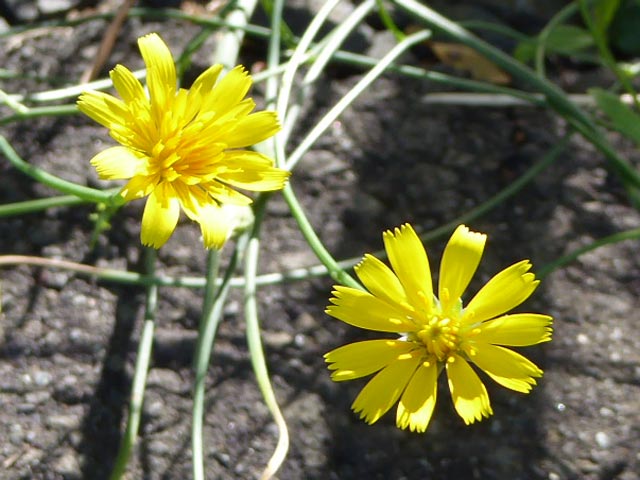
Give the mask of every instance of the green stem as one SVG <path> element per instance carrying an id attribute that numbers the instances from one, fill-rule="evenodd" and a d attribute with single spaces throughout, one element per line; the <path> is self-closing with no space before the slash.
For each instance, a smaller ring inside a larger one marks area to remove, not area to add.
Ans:
<path id="1" fill-rule="evenodd" d="M 546 77 L 545 70 L 546 45 L 550 35 L 556 27 L 567 20 L 577 12 L 577 5 L 574 3 L 570 3 L 559 11 L 547 24 L 538 35 L 535 53 L 535 63 L 536 73 L 542 78 Z"/>
<path id="2" fill-rule="evenodd" d="M 293 191 L 290 182 L 283 190 L 283 195 L 290 209 L 291 213 L 298 224 L 301 231 L 307 242 L 323 265 L 327 268 L 329 274 L 337 283 L 355 288 L 362 289 L 362 287 L 357 281 L 341 268 L 339 264 L 326 249 L 317 235 L 297 199 Z"/>
<path id="3" fill-rule="evenodd" d="M 14 167 L 35 180 L 45 185 L 67 194 L 73 195 L 85 201 L 96 203 L 105 203 L 111 205 L 118 203 L 119 194 L 114 196 L 111 192 L 103 191 L 79 185 L 62 179 L 45 171 L 26 162 L 18 155 L 4 136 L 0 135 L 0 149 Z"/>
<path id="4" fill-rule="evenodd" d="M 226 295 L 220 295 L 216 287 L 216 280 L 218 276 L 220 254 L 219 250 L 210 250 L 208 256 L 206 282 L 201 321 L 197 341 L 195 356 L 195 378 L 193 398 L 192 445 L 193 468 L 194 480 L 204 480 L 203 426 L 205 391 L 205 383 L 211 356 L 212 348 L 220 319 L 222 315 L 222 304 Z"/>
<path id="5" fill-rule="evenodd" d="M 261 477 L 262 480 L 267 480 L 273 477 L 285 459 L 289 446 L 289 436 L 286 422 L 281 412 L 271 383 L 261 340 L 256 294 L 256 281 L 260 242 L 259 237 L 260 228 L 264 213 L 266 202 L 257 206 L 254 227 L 247 249 L 247 256 L 245 264 L 245 277 L 244 304 L 246 324 L 246 335 L 253 369 L 264 400 L 278 428 L 279 433 L 277 445 L 271 458 Z"/>
<path id="6" fill-rule="evenodd" d="M 86 201 L 75 196 L 68 195 L 62 196 L 24 201 L 0 205 L 0 217 L 8 217 L 37 212 L 51 208 L 58 207 L 73 206 L 87 203 Z"/>
<path id="7" fill-rule="evenodd" d="M 157 286 L 150 285 L 147 290 L 147 298 L 145 316 L 141 337 L 138 346 L 128 419 L 125 433 L 116 458 L 114 467 L 109 480 L 120 480 L 125 473 L 132 451 L 137 439 L 142 411 L 147 376 L 149 368 L 152 350 L 154 326 L 154 321 L 157 305 Z M 148 248 L 145 251 L 145 262 L 148 275 L 153 275 L 155 271 L 156 250 Z"/>
<path id="8" fill-rule="evenodd" d="M 396 4 L 424 22 L 454 38 L 459 42 L 473 48 L 516 78 L 538 89 L 546 96 L 548 105 L 559 114 L 567 119 L 577 130 L 597 147 L 608 159 L 618 174 L 625 178 L 627 185 L 631 184 L 640 188 L 640 173 L 635 168 L 608 146 L 608 143 L 589 115 L 568 99 L 566 94 L 559 88 L 547 80 L 538 76 L 528 67 L 451 21 L 424 5 L 414 0 L 393 0 Z M 606 144 L 607 148 L 603 149 Z"/>
<path id="9" fill-rule="evenodd" d="M 536 272 L 537 277 L 542 278 L 553 272 L 556 269 L 563 267 L 577 259 L 580 256 L 603 246 L 627 240 L 634 240 L 640 238 L 640 228 L 633 229 L 611 235 L 595 241 L 590 244 L 580 248 L 553 261 L 545 265 Z"/>
<path id="10" fill-rule="evenodd" d="M 47 106 L 39 107 L 34 107 L 23 109 L 9 116 L 0 119 L 0 126 L 19 121 L 42 117 L 74 115 L 79 112 L 76 105 L 70 105 Z"/>
<path id="11" fill-rule="evenodd" d="M 612 71 L 627 93 L 632 97 L 636 109 L 640 109 L 640 104 L 637 98 L 636 92 L 631 82 L 627 76 L 619 67 L 608 45 L 605 31 L 594 23 L 588 3 L 586 0 L 578 0 L 579 7 L 582 17 L 595 41 L 600 56 L 604 65 Z"/>
<path id="12" fill-rule="evenodd" d="M 430 32 L 422 30 L 407 37 L 395 46 L 345 95 L 339 100 L 336 104 L 313 128 L 288 158 L 286 165 L 287 170 L 292 170 L 298 162 L 311 146 L 322 134 L 365 89 L 369 87 L 374 80 L 379 77 L 392 62 L 413 45 L 429 38 Z"/>
<path id="13" fill-rule="evenodd" d="M 187 277 L 177 278 L 162 276 L 149 276 L 136 273 L 96 267 L 54 259 L 20 256 L 0 256 L 0 267 L 20 264 L 68 270 L 95 278 L 125 284 L 166 286 L 188 288 L 201 288 L 205 286 L 206 280 L 198 277 Z M 421 235 L 422 241 L 432 241 L 445 235 L 454 229 L 458 224 L 472 221 L 488 212 L 518 192 L 559 157 L 558 156 L 566 147 L 570 138 L 566 137 L 522 175 L 496 194 L 481 204 L 444 225 Z M 276 272 L 259 275 L 256 279 L 256 285 L 267 285 L 278 284 L 290 281 L 297 281 L 326 275 L 330 273 L 324 264 L 298 268 L 283 272 Z M 351 267 L 362 259 L 358 257 L 335 262 L 335 271 L 340 272 Z M 245 287 L 245 280 L 241 278 L 231 278 L 229 282 L 231 288 Z M 384 256 L 384 251 L 374 252 L 374 256 Z M 218 280 L 215 285 L 220 286 L 222 281 Z M 306 221 L 300 217 L 302 222 Z"/>

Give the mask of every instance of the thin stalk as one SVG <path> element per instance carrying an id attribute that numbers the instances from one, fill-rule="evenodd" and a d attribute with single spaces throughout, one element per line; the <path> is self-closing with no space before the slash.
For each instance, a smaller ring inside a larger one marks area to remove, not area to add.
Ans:
<path id="1" fill-rule="evenodd" d="M 320 121 L 315 125 L 289 157 L 286 164 L 286 169 L 292 170 L 297 163 L 313 144 L 353 102 L 362 92 L 370 86 L 373 81 L 379 77 L 393 61 L 401 55 L 412 46 L 429 38 L 431 34 L 429 31 L 422 30 L 407 37 L 401 42 L 396 45 L 346 94 L 342 97 Z"/>
<path id="2" fill-rule="evenodd" d="M 283 190 L 283 196 L 289 206 L 291 213 L 298 224 L 301 231 L 307 242 L 323 265 L 327 268 L 329 275 L 338 283 L 355 288 L 362 289 L 362 286 L 352 277 L 347 272 L 342 269 L 340 265 L 326 249 L 314 230 L 303 209 L 296 197 L 290 184 L 287 184 Z"/>
<path id="3" fill-rule="evenodd" d="M 565 266 L 574 261 L 579 257 L 584 254 L 604 246 L 628 240 L 635 240 L 640 239 L 640 228 L 636 228 L 614 234 L 595 241 L 588 245 L 584 246 L 545 265 L 536 272 L 537 277 L 542 278 L 556 270 Z"/>
<path id="4" fill-rule="evenodd" d="M 194 480 L 204 480 L 203 426 L 205 391 L 205 383 L 211 356 L 212 348 L 220 319 L 222 315 L 222 302 L 225 296 L 220 296 L 216 284 L 219 268 L 220 254 L 219 250 L 210 250 L 208 255 L 205 294 L 194 360 L 195 374 L 194 390 L 193 397 L 192 446 L 193 468 Z"/>
<path id="5" fill-rule="evenodd" d="M 317 44 L 318 53 L 312 55 L 313 61 L 304 78 L 295 103 L 288 107 L 286 123 L 280 135 L 279 140 L 285 145 L 287 144 L 292 131 L 298 121 L 298 117 L 302 107 L 303 99 L 307 97 L 310 86 L 316 82 L 336 52 L 349 35 L 364 19 L 375 7 L 375 0 L 365 0 L 348 15 L 341 24 L 334 29 L 331 33 L 326 36 L 321 45 Z"/>
<path id="6" fill-rule="evenodd" d="M 149 368 L 152 350 L 154 327 L 154 322 L 157 306 L 157 286 L 152 285 L 147 288 L 147 297 L 144 323 L 138 347 L 130 404 L 128 419 L 125 433 L 116 458 L 114 467 L 109 480 L 118 480 L 123 477 L 137 439 L 142 411 L 147 376 Z M 145 251 L 145 262 L 147 274 L 152 276 L 155 272 L 156 250 L 148 248 Z"/>
<path id="7" fill-rule="evenodd" d="M 91 266 L 62 260 L 25 256 L 13 255 L 11 256 L 0 256 L 0 267 L 12 265 L 30 265 L 71 271 L 102 280 L 124 284 L 139 285 L 151 285 L 190 288 L 204 288 L 206 280 L 200 277 L 183 277 L 177 278 L 165 276 L 154 276 L 142 275 L 138 273 Z M 461 223 L 470 222 L 480 217 L 496 207 L 519 191 L 556 160 L 559 155 L 567 146 L 569 140 L 567 136 L 522 175 L 496 194 L 479 205 L 442 226 L 421 235 L 422 241 L 432 241 L 445 235 Z M 323 264 L 297 268 L 282 272 L 274 272 L 260 275 L 255 278 L 258 286 L 280 284 L 285 282 L 305 280 L 328 275 L 330 270 Z M 362 258 L 354 257 L 336 262 L 336 271 L 342 271 L 352 267 Z M 231 288 L 240 288 L 245 286 L 245 280 L 241 277 L 234 277 L 228 281 Z M 383 257 L 384 251 L 374 252 L 374 256 Z M 222 280 L 218 279 L 215 286 L 221 286 Z"/>
<path id="8" fill-rule="evenodd" d="M 87 203 L 86 201 L 75 196 L 69 195 L 64 196 L 60 196 L 40 199 L 23 201 L 0 205 L 0 218 L 4 217 L 8 217 L 37 212 L 51 208 L 58 207 L 73 206 Z"/>
<path id="9" fill-rule="evenodd" d="M 567 98 L 566 93 L 549 81 L 536 75 L 530 68 L 514 59 L 428 7 L 414 0 L 393 0 L 397 5 L 429 25 L 440 30 L 457 41 L 474 49 L 505 70 L 514 77 L 540 90 L 546 96 L 548 105 L 571 123 L 574 127 L 603 153 L 617 173 L 624 178 L 627 185 L 633 185 L 636 189 L 640 187 L 640 173 L 628 162 L 617 154 L 610 146 L 590 116 Z"/>
<path id="10" fill-rule="evenodd" d="M 574 3 L 570 3 L 553 16 L 551 20 L 547 24 L 540 32 L 537 38 L 537 41 L 535 53 L 535 68 L 538 75 L 543 78 L 546 76 L 545 69 L 546 45 L 550 35 L 556 27 L 564 22 L 577 13 L 578 9 L 577 5 Z"/>
<path id="11" fill-rule="evenodd" d="M 182 10 L 166 8 L 144 7 L 137 7 L 130 10 L 128 14 L 128 18 L 134 18 L 143 17 L 146 19 L 172 19 L 191 22 L 195 25 L 217 27 L 226 27 L 236 29 L 240 29 L 258 37 L 265 38 L 270 35 L 270 29 L 250 24 L 242 25 L 231 24 L 227 21 L 216 16 L 207 16 L 195 14 L 189 14 Z M 0 38 L 12 36 L 26 31 L 48 27 L 55 27 L 74 26 L 96 20 L 105 19 L 111 19 L 115 16 L 115 12 L 106 12 L 98 14 L 74 19 L 56 20 L 52 20 L 13 27 L 0 32 Z"/>
<path id="12" fill-rule="evenodd" d="M 268 480 L 272 478 L 283 463 L 289 447 L 289 436 L 287 426 L 278 404 L 270 379 L 261 339 L 256 294 L 256 282 L 260 242 L 259 235 L 261 223 L 264 215 L 264 207 L 265 203 L 258 206 L 253 231 L 247 249 L 247 255 L 245 265 L 245 276 L 244 305 L 246 324 L 246 335 L 253 369 L 264 400 L 278 428 L 278 440 L 274 452 L 261 476 L 261 480 Z"/>
<path id="13" fill-rule="evenodd" d="M 17 111 L 14 114 L 0 119 L 0 126 L 9 124 L 14 122 L 43 117 L 55 116 L 57 117 L 77 114 L 79 112 L 75 104 L 71 104 L 67 105 L 49 106 L 27 108 L 23 110 Z"/>
<path id="14" fill-rule="evenodd" d="M 583 0 L 577 0 L 579 5 L 580 10 L 582 17 L 595 41 L 600 56 L 604 65 L 612 71 L 627 93 L 632 96 L 635 101 L 635 105 L 636 109 L 640 109 L 640 103 L 638 102 L 636 92 L 631 81 L 625 73 L 618 65 L 608 45 L 608 41 L 606 37 L 606 32 L 596 26 L 593 20 L 589 6 L 587 1 Z"/>
<path id="15" fill-rule="evenodd" d="M 305 54 L 330 13 L 340 0 L 328 0 L 322 6 L 307 27 L 291 57 L 283 74 L 279 87 L 279 92 L 276 104 L 276 109 L 279 118 L 285 122 L 285 129 L 277 134 L 275 138 L 275 150 L 276 166 L 283 168 L 286 156 L 285 151 L 287 124 L 289 121 L 289 101 L 293 87 L 296 73 L 305 59 Z"/>
<path id="16" fill-rule="evenodd" d="M 223 310 L 223 306 L 229 291 L 229 282 L 237 264 L 239 255 L 243 253 L 246 246 L 245 236 L 241 236 L 238 240 L 233 256 L 225 274 L 222 284 L 216 292 L 216 286 L 218 267 L 218 251 L 211 251 L 209 255 L 209 263 L 207 271 L 207 282 L 195 360 L 195 378 L 193 399 L 192 422 L 192 442 L 193 476 L 194 480 L 205 480 L 204 467 L 203 426 L 205 391 L 205 382 L 217 329 Z M 229 12 L 225 19 L 230 28 L 222 34 L 215 51 L 213 59 L 215 63 L 221 63 L 225 69 L 234 68 L 247 24 L 257 4 L 257 0 L 238 0 L 234 5 L 234 9 Z"/>
<path id="17" fill-rule="evenodd" d="M 226 70 L 232 69 L 236 64 L 241 44 L 245 34 L 245 29 L 251 16 L 257 5 L 257 0 L 237 0 L 234 5 L 233 8 L 225 18 L 227 29 L 222 33 L 213 56 L 214 62 L 222 64 Z"/>
<path id="18" fill-rule="evenodd" d="M 96 203 L 105 203 L 111 205 L 117 203 L 119 198 L 123 201 L 120 197 L 109 192 L 95 189 L 83 186 L 64 180 L 26 162 L 18 155 L 4 136 L 0 135 L 0 150 L 14 167 L 35 180 L 45 185 L 67 194 L 73 195 L 85 201 Z"/>

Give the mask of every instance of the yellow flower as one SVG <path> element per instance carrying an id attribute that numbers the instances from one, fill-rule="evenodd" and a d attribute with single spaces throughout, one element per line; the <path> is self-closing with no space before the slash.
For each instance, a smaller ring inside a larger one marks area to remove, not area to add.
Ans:
<path id="1" fill-rule="evenodd" d="M 94 120 L 108 128 L 112 137 L 122 145 L 109 148 L 97 154 L 91 161 L 102 179 L 129 179 L 120 194 L 126 201 L 147 197 L 141 228 L 141 242 L 159 249 L 168 239 L 177 225 L 181 209 L 191 219 L 200 224 L 206 248 L 221 248 L 229 233 L 231 220 L 221 207 L 226 204 L 247 205 L 253 201 L 233 188 L 257 191 L 268 191 L 282 189 L 289 173 L 274 167 L 271 159 L 258 153 L 241 149 L 262 141 L 275 134 L 280 128 L 275 112 L 268 111 L 252 113 L 256 103 L 250 98 L 244 98 L 253 82 L 242 66 L 238 66 L 217 82 L 223 66 L 215 64 L 200 75 L 189 90 L 177 88 L 176 70 L 170 50 L 157 34 L 148 34 L 137 41 L 147 69 L 148 97 L 141 84 L 125 66 L 117 65 L 109 74 L 122 100 L 98 91 L 83 92 L 78 101 L 79 109 Z"/>
<path id="2" fill-rule="evenodd" d="M 398 428 L 421 432 L 426 431 L 436 402 L 437 378 L 442 370 L 446 369 L 449 387 L 455 409 L 467 425 L 493 414 L 486 388 L 470 364 L 474 364 L 500 385 L 519 392 L 528 393 L 542 372 L 535 364 L 505 346 L 526 346 L 551 340 L 552 317 L 535 313 L 504 314 L 527 299 L 538 285 L 528 260 L 520 261 L 494 276 L 472 299 L 464 309 L 461 298 L 479 264 L 487 236 L 473 231 L 462 225 L 455 230 L 445 249 L 440 268 L 438 296 L 435 296 L 428 259 L 421 241 L 409 223 L 393 231 L 384 232 L 383 239 L 392 269 L 376 258 L 367 254 L 354 270 L 368 291 L 337 285 L 325 313 L 351 325 L 366 329 L 400 334 L 400 338 L 363 341 L 343 346 L 324 355 L 335 381 L 345 381 L 377 373 L 365 386 L 352 404 L 352 409 L 370 425 L 375 422 L 398 401 L 396 420 Z"/>

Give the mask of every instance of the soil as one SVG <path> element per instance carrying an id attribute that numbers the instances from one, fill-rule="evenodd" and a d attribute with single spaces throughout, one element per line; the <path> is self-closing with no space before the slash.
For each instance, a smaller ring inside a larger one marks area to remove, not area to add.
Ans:
<path id="1" fill-rule="evenodd" d="M 523 309 L 554 315 L 554 341 L 524 351 L 545 370 L 545 376 L 529 396 L 509 392 L 486 379 L 495 416 L 469 427 L 454 413 L 444 382 L 432 424 L 424 435 L 398 430 L 390 413 L 372 427 L 361 422 L 348 408 L 365 381 L 332 383 L 321 356 L 332 348 L 370 336 L 323 314 L 332 283 L 326 278 L 261 288 L 260 315 L 268 364 L 277 396 L 290 429 L 291 448 L 278 479 L 640 479 L 640 338 L 637 327 L 640 304 L 640 260 L 637 242 L 623 242 L 588 253 L 570 265 L 549 275 Z M 444 224 L 500 191 L 558 143 L 567 130 L 563 122 L 546 110 L 524 107 L 494 108 L 433 105 L 424 96 L 444 87 L 388 74 L 366 91 L 304 158 L 290 181 L 322 239 L 338 259 L 381 249 L 381 231 L 408 221 L 423 233 Z M 144 289 L 95 280 L 63 271 L 20 266 L 2 270 L 2 317 L 0 333 L 0 479 L 107 479 L 122 436 L 144 306 Z M 469 226 L 490 235 L 486 253 L 471 291 L 509 264 L 526 257 L 539 267 L 593 240 L 640 224 L 640 214 L 629 205 L 621 184 L 592 146 L 574 135 L 569 148 L 525 189 Z M 130 467 L 129 479 L 191 479 L 190 442 L 192 362 L 203 292 L 195 289 L 161 288 L 153 355 L 139 439 Z M 275 446 L 277 433 L 256 385 L 247 350 L 240 292 L 232 292 L 215 345 L 207 387 L 205 445 L 207 478 L 250 479 L 259 477 Z M 55 208 L 39 213 L 1 219 L 0 252 L 56 258 L 141 272 L 143 252 L 139 242 L 140 201 L 122 208 L 91 250 L 92 207 Z M 77 80 L 93 59 L 107 23 L 101 19 L 71 27 L 46 28 L 0 39 L 0 62 L 5 69 L 28 74 L 28 78 L 2 81 L 2 89 L 15 94 L 44 90 Z M 22 158 L 59 176 L 82 184 L 104 187 L 87 160 L 113 142 L 104 129 L 80 115 L 22 121 L 1 128 Z M 281 197 L 272 198 L 263 232 L 261 272 L 272 272 L 317 263 Z M 132 18 L 124 24 L 107 68 L 121 62 L 133 69 L 142 66 L 134 41 L 145 32 L 158 31 L 177 54 L 200 29 L 186 22 Z M 158 272 L 170 275 L 203 276 L 205 259 L 196 225 L 184 221 L 159 255 Z M 299 136 L 362 76 L 359 71 L 335 66 L 308 97 Z M 56 194 L 26 177 L 2 160 L 0 182 L 2 204 Z M 380 54 L 394 43 L 372 18 L 350 42 L 363 53 Z M 469 7 L 515 25 L 528 12 L 515 10 L 515 2 L 503 2 L 502 10 L 489 9 L 491 2 L 469 2 Z M 248 41 L 242 61 L 250 68 L 265 57 L 260 42 Z M 214 38 L 196 55 L 189 74 L 195 75 L 209 64 Z M 569 89 L 587 75 L 606 84 L 604 72 L 571 70 Z M 628 142 L 612 136 L 616 148 L 637 165 L 640 156 Z M 301 23 L 312 7 L 297 3 L 288 12 Z M 427 243 L 432 262 L 440 257 L 444 239 Z M 402 59 L 409 64 L 424 61 L 424 52 L 416 51 Z M 543 25 L 546 13 L 531 10 Z M 452 15 L 469 12 L 458 5 Z"/>

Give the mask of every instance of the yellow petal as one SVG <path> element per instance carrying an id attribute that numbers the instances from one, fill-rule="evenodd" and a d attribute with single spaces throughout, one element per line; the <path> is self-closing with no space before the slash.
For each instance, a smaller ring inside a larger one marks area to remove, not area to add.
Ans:
<path id="1" fill-rule="evenodd" d="M 207 92 L 203 92 L 203 100 L 202 111 L 211 111 L 216 112 L 216 117 L 223 115 L 243 100 L 252 84 L 252 80 L 242 65 L 238 65 L 225 75 L 211 91 Z"/>
<path id="2" fill-rule="evenodd" d="M 467 425 L 479 421 L 493 413 L 491 407 L 487 391 L 484 385 L 478 376 L 469 364 L 461 357 L 457 355 L 452 355 L 448 360 L 446 366 L 449 386 L 451 393 L 455 409 Z"/>
<path id="3" fill-rule="evenodd" d="M 440 267 L 439 286 L 439 297 L 442 307 L 443 313 L 449 312 L 458 302 L 473 276 L 478 266 L 482 256 L 487 235 L 471 231 L 465 225 L 460 225 L 453 233 L 444 251 Z"/>
<path id="4" fill-rule="evenodd" d="M 147 83 L 150 94 L 152 105 L 156 108 L 158 113 L 166 111 L 170 109 L 176 91 L 177 83 L 177 79 L 175 67 L 172 55 L 168 47 L 157 34 L 151 33 L 138 39 L 138 44 L 147 69 Z"/>
<path id="5" fill-rule="evenodd" d="M 218 179 L 230 185 L 252 191 L 269 191 L 282 189 L 291 172 L 289 172 L 273 167 L 273 162 L 267 157 L 256 152 L 246 151 L 241 151 L 226 152 L 223 159 L 224 167 L 223 171 L 217 175 Z"/>
<path id="6" fill-rule="evenodd" d="M 97 122 L 110 129 L 114 124 L 122 124 L 128 115 L 127 106 L 120 100 L 103 92 L 93 91 L 88 91 L 82 93 L 79 97 L 77 104 L 79 110 Z"/>
<path id="7" fill-rule="evenodd" d="M 521 355 L 509 349 L 497 346 L 486 344 L 478 344 L 474 350 L 474 354 L 469 358 L 494 380 L 501 385 L 507 388 L 524 393 L 528 393 L 536 383 L 535 378 L 541 377 L 543 372 L 533 363 Z"/>
<path id="8" fill-rule="evenodd" d="M 190 219 L 199 223 L 201 228 L 204 246 L 209 249 L 220 249 L 227 240 L 236 221 L 230 218 L 232 209 L 225 209 L 214 201 L 199 185 L 191 186 L 186 185 L 181 182 L 174 182 L 175 193 L 183 210 Z"/>
<path id="9" fill-rule="evenodd" d="M 144 89 L 140 82 L 135 77 L 131 71 L 122 65 L 118 65 L 110 72 L 110 76 L 113 82 L 114 86 L 118 93 L 125 103 L 129 103 L 137 101 L 147 103 L 148 100 L 145 94 Z"/>
<path id="10" fill-rule="evenodd" d="M 477 327 L 477 334 L 474 334 L 473 339 L 485 343 L 512 346 L 527 346 L 549 341 L 551 340 L 552 332 L 552 317 L 540 314 L 523 313 L 523 314 L 506 315 L 495 319 L 484 322 Z"/>
<path id="11" fill-rule="evenodd" d="M 222 208 L 214 204 L 209 204 L 200 208 L 197 220 L 200 225 L 205 248 L 210 249 L 221 249 L 230 234 L 231 228 L 231 224 L 230 220 L 224 212 Z"/>
<path id="12" fill-rule="evenodd" d="M 262 111 L 247 116 L 236 121 L 232 130 L 223 139 L 229 148 L 241 148 L 256 144 L 272 136 L 281 129 L 276 113 L 272 111 Z"/>
<path id="13" fill-rule="evenodd" d="M 252 199 L 233 189 L 217 181 L 213 181 L 205 184 L 200 184 L 200 187 L 206 191 L 212 198 L 209 203 L 244 205 L 249 205 L 252 203 Z"/>
<path id="14" fill-rule="evenodd" d="M 219 76 L 222 71 L 223 67 L 221 64 L 214 64 L 208 68 L 197 77 L 189 90 L 190 97 L 189 100 L 196 100 L 191 95 L 197 95 L 201 97 L 208 94 L 212 91 Z"/>
<path id="15" fill-rule="evenodd" d="M 92 158 L 90 162 L 95 168 L 100 178 L 110 180 L 121 179 L 125 179 L 133 177 L 136 171 L 137 166 L 141 161 L 140 157 L 129 149 L 121 146 L 108 148 L 99 153 Z"/>
<path id="16" fill-rule="evenodd" d="M 325 354 L 324 357 L 330 370 L 334 370 L 331 375 L 333 381 L 343 381 L 355 379 L 375 373 L 388 365 L 402 355 L 410 352 L 419 347 L 415 344 L 409 342 L 397 340 L 369 340 L 345 345 Z"/>
<path id="17" fill-rule="evenodd" d="M 523 260 L 507 268 L 496 275 L 481 289 L 469 303 L 463 314 L 462 323 L 470 323 L 481 322 L 495 317 L 508 311 L 524 302 L 533 292 L 539 283 L 533 273 L 526 273 L 533 267 L 528 260 Z"/>
<path id="18" fill-rule="evenodd" d="M 395 404 L 421 361 L 422 351 L 417 351 L 404 355 L 390 364 L 369 381 L 352 404 L 352 408 L 367 424 L 373 424 Z"/>
<path id="19" fill-rule="evenodd" d="M 433 301 L 433 294 L 431 273 L 426 252 L 419 238 L 410 224 L 406 224 L 392 231 L 383 232 L 383 240 L 392 268 L 403 286 L 410 303 L 418 310 L 423 310 L 427 313 L 431 312 Z"/>
<path id="20" fill-rule="evenodd" d="M 369 292 L 391 304 L 395 303 L 400 304 L 407 302 L 407 298 L 401 283 L 391 269 L 378 259 L 372 255 L 366 254 L 361 262 L 355 266 L 355 271 L 358 277 Z"/>
<path id="21" fill-rule="evenodd" d="M 126 201 L 142 198 L 150 194 L 158 181 L 155 177 L 154 177 L 140 175 L 132 177 L 129 181 L 123 188 L 120 194 Z"/>
<path id="22" fill-rule="evenodd" d="M 385 332 L 409 332 L 416 329 L 416 325 L 407 317 L 406 312 L 375 297 L 367 292 L 344 286 L 334 286 L 333 297 L 329 300 L 334 305 L 329 305 L 324 312 L 346 323 L 360 328 Z"/>
<path id="23" fill-rule="evenodd" d="M 423 361 L 415 372 L 404 392 L 398 405 L 396 421 L 398 427 L 404 429 L 409 427 L 410 431 L 425 432 L 429 424 L 436 403 L 438 368 L 435 361 Z"/>
<path id="24" fill-rule="evenodd" d="M 141 239 L 143 245 L 159 248 L 167 241 L 175 229 L 179 218 L 180 208 L 178 199 L 172 191 L 171 186 L 167 185 L 166 182 L 161 182 L 150 194 L 145 207 L 142 220 Z"/>

